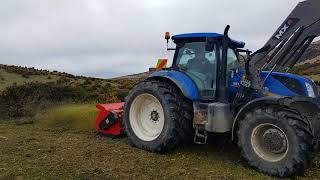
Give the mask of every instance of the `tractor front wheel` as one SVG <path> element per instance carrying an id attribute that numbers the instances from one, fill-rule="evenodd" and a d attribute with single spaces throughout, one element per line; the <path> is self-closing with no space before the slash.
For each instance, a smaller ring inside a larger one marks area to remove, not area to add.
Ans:
<path id="1" fill-rule="evenodd" d="M 273 107 L 269 107 L 257 108 L 247 113 L 243 120 L 240 121 L 238 133 L 238 144 L 242 151 L 243 156 L 247 159 L 249 164 L 260 171 L 272 176 L 286 177 L 287 176 L 300 175 L 304 173 L 305 169 L 309 167 L 312 159 L 313 149 L 312 143 L 313 137 L 308 129 L 308 125 L 302 118 L 299 113 L 298 113 L 293 110 L 280 106 L 275 106 Z"/>
<path id="2" fill-rule="evenodd" d="M 143 81 L 130 91 L 130 92 L 126 99 L 125 108 L 124 124 L 126 129 L 130 144 L 141 149 L 153 152 L 165 152 L 173 149 L 187 140 L 191 140 L 193 129 L 192 121 L 193 119 L 192 102 L 184 97 L 182 93 L 173 84 L 157 81 Z"/>

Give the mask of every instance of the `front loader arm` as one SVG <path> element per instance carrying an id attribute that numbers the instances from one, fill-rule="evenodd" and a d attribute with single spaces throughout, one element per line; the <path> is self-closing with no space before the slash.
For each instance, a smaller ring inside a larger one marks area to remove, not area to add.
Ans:
<path id="1" fill-rule="evenodd" d="M 263 47 L 263 51 L 256 53 L 252 56 L 250 63 L 248 78 L 252 81 L 252 87 L 258 91 L 262 90 L 264 80 L 260 76 L 256 76 L 263 70 L 274 71 L 274 70 L 278 71 L 287 70 L 291 69 L 298 61 L 305 51 L 316 37 L 320 35 L 320 0 L 307 0 L 299 3 L 286 19 L 282 25 L 277 30 Z"/>

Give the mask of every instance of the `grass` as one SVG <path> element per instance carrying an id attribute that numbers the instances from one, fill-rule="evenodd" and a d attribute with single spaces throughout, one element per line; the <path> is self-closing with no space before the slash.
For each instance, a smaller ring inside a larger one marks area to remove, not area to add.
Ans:
<path id="1" fill-rule="evenodd" d="M 36 118 L 49 128 L 63 129 L 74 130 L 80 130 L 84 131 L 91 132 L 95 130 L 94 124 L 94 119 L 97 117 L 98 113 L 97 108 L 96 110 L 95 104 L 71 104 L 67 105 L 63 105 L 56 107 L 53 108 L 49 110 L 45 113 L 37 116 Z"/>
<path id="2" fill-rule="evenodd" d="M 0 121 L 0 179 L 220 179 L 274 179 L 253 170 L 242 158 L 236 145 L 227 141 L 225 137 L 215 135 L 210 137 L 210 143 L 203 146 L 195 145 L 185 148 L 181 148 L 163 155 L 151 153 L 131 147 L 128 143 L 126 138 L 112 139 L 97 136 L 93 131 L 93 127 L 97 111 L 94 104 L 79 105 L 71 104 L 52 108 L 42 115 L 38 115 L 34 121 L 25 121 L 30 123 L 22 123 L 18 125 L 12 122 Z M 305 173 L 305 177 L 298 177 L 298 179 L 320 179 L 320 167 L 317 160 L 313 168 Z"/>
<path id="3" fill-rule="evenodd" d="M 40 75 L 30 76 L 29 78 L 25 78 L 20 75 L 21 74 L 9 73 L 3 69 L 0 69 L 0 91 L 2 91 L 6 89 L 8 87 L 12 86 L 13 84 L 20 85 L 27 83 L 33 82 L 37 82 L 44 83 L 53 82 L 57 81 L 60 77 L 56 75 Z M 51 76 L 50 77 L 50 78 L 47 77 Z"/>
<path id="4" fill-rule="evenodd" d="M 0 158 L 0 178 L 15 179 L 191 179 L 195 178 L 226 179 L 244 179 L 249 177 L 257 179 L 272 179 L 245 166 L 238 162 L 241 158 L 227 151 L 228 157 L 219 147 L 209 146 L 194 146 L 187 149 L 180 149 L 164 155 L 154 154 L 130 147 L 125 139 L 119 139 L 113 140 L 108 138 L 96 137 L 91 133 L 82 133 L 71 131 L 65 131 L 61 132 L 41 128 L 37 125 L 27 125 L 19 126 L 4 124 L 0 124 L 0 151 L 2 155 Z"/>

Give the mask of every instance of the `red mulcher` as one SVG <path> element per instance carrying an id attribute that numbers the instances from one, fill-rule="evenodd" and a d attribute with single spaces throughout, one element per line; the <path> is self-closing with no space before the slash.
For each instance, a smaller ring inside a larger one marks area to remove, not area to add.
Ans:
<path id="1" fill-rule="evenodd" d="M 124 134 L 125 130 L 122 124 L 123 114 L 123 109 L 124 103 L 116 103 L 112 104 L 97 104 L 96 107 L 101 111 L 96 119 L 96 123 L 95 127 L 97 132 L 103 135 L 105 135 L 113 138 L 118 137 Z"/>

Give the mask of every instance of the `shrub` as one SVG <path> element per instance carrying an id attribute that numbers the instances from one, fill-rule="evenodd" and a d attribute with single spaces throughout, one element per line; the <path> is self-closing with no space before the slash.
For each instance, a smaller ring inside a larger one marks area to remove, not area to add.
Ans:
<path id="1" fill-rule="evenodd" d="M 106 103 L 112 103 L 121 102 L 121 99 L 120 99 L 118 91 L 114 90 L 115 89 L 110 89 L 109 91 L 104 94 L 99 98 L 102 98 L 105 104 Z"/>
<path id="2" fill-rule="evenodd" d="M 27 78 L 28 80 L 29 76 L 30 75 L 25 74 L 22 75 L 23 78 Z"/>
<path id="3" fill-rule="evenodd" d="M 129 89 L 129 90 L 133 88 L 139 81 L 135 80 L 130 80 L 124 79 L 126 80 L 121 80 L 119 81 L 120 85 L 120 88 L 123 89 Z"/>

